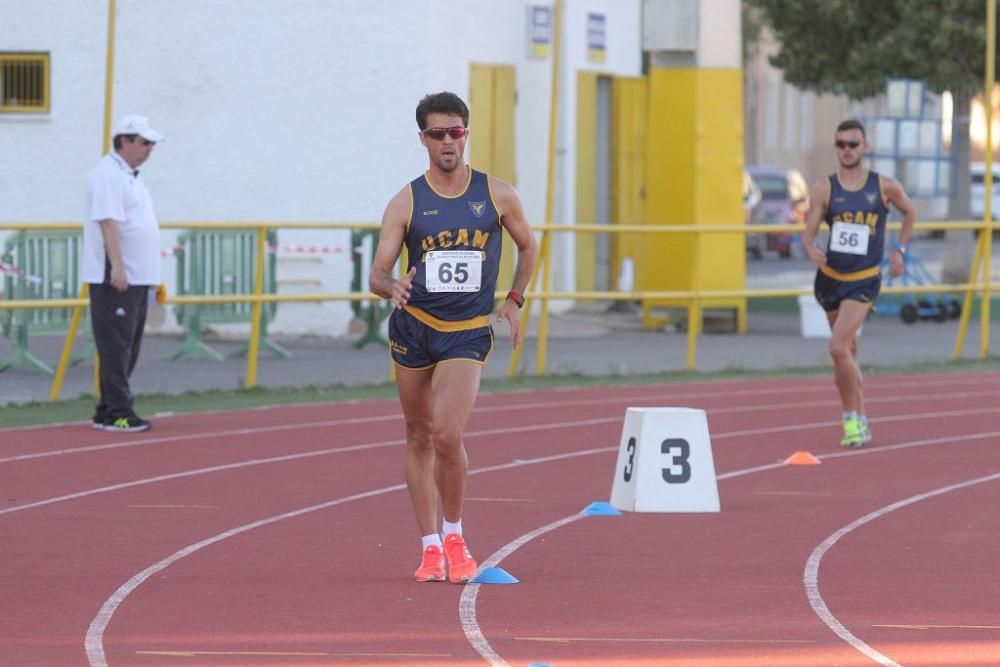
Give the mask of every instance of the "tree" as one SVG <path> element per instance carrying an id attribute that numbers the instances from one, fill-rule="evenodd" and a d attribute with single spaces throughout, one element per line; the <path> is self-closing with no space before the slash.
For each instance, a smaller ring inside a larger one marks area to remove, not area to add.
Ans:
<path id="1" fill-rule="evenodd" d="M 801 89 L 822 93 L 846 94 L 853 99 L 861 99 L 883 89 L 887 78 L 921 79 L 936 93 L 948 91 L 953 95 L 952 152 L 957 173 L 956 192 L 952 193 L 949 209 L 950 217 L 963 219 L 969 216 L 969 118 L 972 100 L 983 85 L 985 74 L 986 4 L 989 0 L 743 0 L 775 34 L 781 50 L 769 60 L 773 66 L 782 70 L 785 80 Z"/>

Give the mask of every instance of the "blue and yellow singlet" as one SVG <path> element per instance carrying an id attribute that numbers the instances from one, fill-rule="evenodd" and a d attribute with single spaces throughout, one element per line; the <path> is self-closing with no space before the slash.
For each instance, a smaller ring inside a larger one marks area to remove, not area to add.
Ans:
<path id="1" fill-rule="evenodd" d="M 487 174 L 469 168 L 469 179 L 463 192 L 453 196 L 444 195 L 434 190 L 424 174 L 409 183 L 412 207 L 405 237 L 409 264 L 407 271 L 413 266 L 417 267 L 411 286 L 411 294 L 406 310 L 432 328 L 443 331 L 457 331 L 489 325 L 489 316 L 494 307 L 494 296 L 499 269 L 502 239 L 501 214 L 494 202 Z"/>
<path id="2" fill-rule="evenodd" d="M 861 188 L 854 190 L 846 189 L 836 173 L 829 176 L 830 196 L 824 219 L 830 227 L 830 236 L 826 248 L 827 264 L 819 269 L 825 274 L 835 279 L 846 281 L 860 280 L 878 275 L 884 252 L 885 230 L 888 208 L 882 188 L 882 180 L 877 172 L 869 171 L 867 179 Z"/>

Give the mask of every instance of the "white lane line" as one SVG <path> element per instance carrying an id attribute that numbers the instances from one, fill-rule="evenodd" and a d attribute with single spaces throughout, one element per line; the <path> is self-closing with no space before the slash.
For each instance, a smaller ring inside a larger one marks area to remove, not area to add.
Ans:
<path id="1" fill-rule="evenodd" d="M 802 379 L 762 379 L 768 382 L 778 383 L 782 386 L 758 389 L 718 390 L 712 387 L 761 382 L 761 378 L 737 378 L 697 381 L 701 393 L 686 393 L 682 388 L 690 385 L 685 383 L 662 382 L 646 384 L 628 384 L 608 386 L 615 389 L 638 390 L 649 387 L 677 389 L 677 391 L 595 399 L 569 400 L 562 402 L 529 403 L 514 405 L 476 407 L 475 412 L 483 412 L 555 407 L 561 405 L 606 404 L 611 401 L 670 399 L 711 398 L 734 396 L 778 395 L 792 393 L 798 395 L 809 392 L 828 392 L 828 377 L 825 375 Z M 394 399 L 355 399 L 331 402 L 322 401 L 302 403 L 253 406 L 235 411 L 222 409 L 168 415 L 188 417 L 205 415 L 253 413 L 279 409 L 285 410 L 321 406 L 346 406 L 372 402 L 386 402 L 398 407 Z M 947 373 L 934 375 L 932 380 L 921 380 L 921 388 L 932 387 L 960 386 L 966 389 L 971 386 L 996 384 L 994 372 L 977 372 L 950 379 Z M 561 387 L 550 389 L 527 389 L 508 392 L 482 392 L 481 396 L 492 397 L 530 393 L 565 393 L 589 391 L 594 387 Z M 0 427 L 0 433 L 89 425 L 89 421 L 73 421 L 10 427 Z M 866 378 L 866 386 L 883 390 L 899 386 L 904 375 L 872 375 Z M 912 400 L 912 395 L 895 400 Z M 867 399 L 871 403 L 879 399 Z"/>
<path id="2" fill-rule="evenodd" d="M 71 448 L 0 457 L 0 464 L 57 456 L 173 442 L 206 439 L 217 439 L 250 435 L 378 422 L 401 420 L 402 416 L 396 406 L 394 411 L 388 414 L 307 422 L 187 434 L 171 436 L 150 437 L 75 448 Z M 528 409 L 549 409 L 585 405 L 608 405 L 609 398 L 596 399 L 551 401 L 497 406 L 475 407 L 474 414 L 514 411 L 521 412 Z M 730 393 L 710 394 L 693 394 L 684 398 L 741 396 L 747 394 L 767 394 L 767 391 L 755 392 L 739 391 Z M 624 403 L 640 400 L 656 400 L 663 397 L 642 395 L 614 398 L 613 402 Z M 782 402 L 780 409 L 792 407 L 805 407 L 813 404 L 790 405 Z M 815 405 L 832 405 L 837 402 L 831 399 L 815 403 Z M 779 406 L 765 406 L 757 409 L 778 409 Z M 727 408 L 722 410 L 742 411 L 742 408 Z M 947 396 L 939 395 L 941 399 Z"/>
<path id="3" fill-rule="evenodd" d="M 476 613 L 476 602 L 479 589 L 483 584 L 471 583 L 466 585 L 460 597 L 459 614 L 463 631 L 472 648 L 491 665 L 499 667 L 509 667 L 509 663 L 493 650 L 478 624 Z M 577 513 L 551 523 L 525 534 L 504 546 L 493 554 L 479 565 L 480 571 L 496 566 L 508 556 L 519 548 L 537 537 L 583 518 L 585 515 Z"/>
<path id="4" fill-rule="evenodd" d="M 298 430 L 397 420 L 401 419 L 401 414 L 395 414 L 291 424 L 237 429 L 211 432 L 203 432 L 188 434 L 145 438 L 74 448 L 46 451 L 0 458 L 0 463 L 23 461 L 48 457 L 147 445 L 194 440 L 215 439 Z"/>
<path id="5" fill-rule="evenodd" d="M 0 515 L 21 511 L 99 494 L 155 483 L 254 466 L 286 462 L 295 460 L 348 452 L 404 445 L 405 439 L 391 440 L 296 453 L 261 459 L 255 459 L 183 471 L 100 487 L 1 509 Z M 502 428 L 468 432 L 465 437 L 487 436 L 555 429 L 564 429 L 589 426 L 608 422 L 612 418 Z"/>
<path id="6" fill-rule="evenodd" d="M 520 641 L 570 644 L 576 642 L 587 642 L 602 643 L 606 642 L 623 643 L 678 643 L 701 644 L 817 644 L 817 640 L 762 639 L 715 638 L 691 638 L 669 637 L 638 638 L 608 637 L 520 637 L 516 636 L 512 639 Z"/>
<path id="7" fill-rule="evenodd" d="M 215 505 L 175 504 L 129 504 L 128 508 L 145 509 L 220 509 L 220 506 Z"/>
<path id="8" fill-rule="evenodd" d="M 0 457 L 0 464 L 129 447 L 206 439 L 214 439 L 357 424 L 401 420 L 401 413 L 280 425 L 147 438 L 71 448 Z M 775 410 L 786 411 L 791 409 L 840 405 L 836 400 L 829 400 L 774 404 L 759 406 L 737 406 L 722 408 L 706 408 L 710 417 L 718 415 Z M 872 418 L 871 423 L 929 418 L 951 417 L 1000 412 L 1000 407 L 945 411 L 915 415 L 909 414 Z M 524 404 L 477 409 L 476 412 L 498 412 L 510 410 L 522 411 L 530 407 L 557 408 L 595 403 L 607 406 L 608 400 L 578 402 L 574 401 L 541 404 Z M 998 392 L 961 392 L 937 395 L 934 400 L 977 398 L 1000 394 Z M 883 398 L 868 399 L 867 404 L 882 403 L 909 402 L 912 397 L 891 396 Z M 798 430 L 798 426 L 792 425 L 789 430 Z M 822 422 L 825 427 L 834 422 Z M 607 420 L 621 419 L 619 415 Z M 746 431 L 750 435 L 756 431 Z M 633 400 L 627 397 L 624 402 Z"/>
<path id="9" fill-rule="evenodd" d="M 463 591 L 459 606 L 459 614 L 462 626 L 470 645 L 486 660 L 494 665 L 508 665 L 493 649 L 478 626 L 475 609 L 480 585 Z M 1000 430 L 991 432 L 942 437 L 882 446 L 866 449 L 854 449 L 840 452 L 818 455 L 820 459 L 867 455 L 933 445 L 946 445 L 990 438 L 1000 437 Z M 489 557 L 484 563 L 491 563 L 488 567 L 494 567 L 511 553 L 538 536 L 576 520 L 584 515 L 572 515 L 519 537 Z M 719 481 L 779 468 L 788 467 L 782 461 L 716 475 Z M 784 426 L 774 430 L 784 430 Z M 499 554 L 504 554 L 499 558 L 495 557 Z M 516 547 L 508 549 L 512 544 Z"/>
<path id="10" fill-rule="evenodd" d="M 931 498 L 979 484 L 1000 479 L 1000 472 L 989 475 L 946 486 L 893 503 L 870 513 L 856 520 L 836 531 L 814 549 L 807 561 L 804 572 L 803 581 L 810 604 L 821 621 L 825 624 L 839 637 L 854 648 L 879 664 L 894 667 L 900 667 L 896 662 L 874 649 L 852 633 L 831 613 L 819 591 L 819 569 L 823 557 L 841 538 L 860 527 L 894 511 Z"/>
<path id="11" fill-rule="evenodd" d="M 296 453 L 262 459 L 255 459 L 183 471 L 94 488 L 0 509 L 0 516 L 11 513 L 105 493 L 156 483 L 255 466 L 371 449 L 403 445 L 406 441 L 400 439 Z M 478 437 L 544 430 L 590 426 L 618 421 L 620 416 L 588 420 L 502 428 L 467 432 L 464 437 Z M 819 459 L 874 453 L 927 444 L 944 444 L 948 442 L 985 437 L 980 434 L 973 434 L 969 436 L 954 436 L 944 439 L 936 439 L 819 455 Z M 712 436 L 715 440 L 752 435 L 763 435 L 783 432 L 824 428 L 840 424 L 832 421 L 743 430 L 723 433 Z M 783 460 L 774 463 L 718 475 L 718 480 L 783 467 Z M 871 421 L 926 418 L 935 419 L 945 416 L 955 416 L 955 411 L 914 415 L 899 415 Z M 985 410 L 957 411 L 963 414 L 980 414 L 1000 411 L 999 407 Z M 618 446 L 609 446 L 601 451 L 616 451 Z M 988 435 L 1000 435 L 999 431 Z"/>
<path id="12" fill-rule="evenodd" d="M 227 657 L 241 656 L 248 657 L 333 657 L 340 658 L 363 657 L 388 658 L 415 658 L 423 660 L 436 657 L 450 658 L 453 654 L 445 653 L 387 653 L 333 652 L 247 651 L 228 651 L 166 650 L 136 650 L 135 654 L 168 657 L 222 656 Z"/>
<path id="13" fill-rule="evenodd" d="M 974 625 L 942 624 L 872 624 L 872 627 L 898 629 L 918 630 L 937 629 L 962 629 L 985 630 L 1000 630 L 1000 625 Z"/>
<path id="14" fill-rule="evenodd" d="M 511 503 L 532 502 L 536 499 L 530 498 L 500 497 L 464 497 L 465 502 L 506 502 Z"/>
<path id="15" fill-rule="evenodd" d="M 103 646 L 103 635 L 114 613 L 129 594 L 150 577 L 168 567 L 175 562 L 204 548 L 226 539 L 260 527 L 320 510 L 405 489 L 405 484 L 398 484 L 343 497 L 315 505 L 259 520 L 228 530 L 194 544 L 187 546 L 135 575 L 120 587 L 106 600 L 88 628 L 85 640 L 85 650 L 91 667 L 108 667 Z M 469 475 L 475 475 L 561 460 L 605 452 L 607 448 L 599 448 L 537 458 L 520 462 L 495 465 L 469 471 Z"/>

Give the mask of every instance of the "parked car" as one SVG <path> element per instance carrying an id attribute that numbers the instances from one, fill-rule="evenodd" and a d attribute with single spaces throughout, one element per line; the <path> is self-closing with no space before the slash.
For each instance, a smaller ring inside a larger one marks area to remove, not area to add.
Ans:
<path id="1" fill-rule="evenodd" d="M 981 219 L 984 213 L 985 199 L 985 163 L 978 162 L 970 164 L 970 213 L 973 219 Z M 993 220 L 1000 219 L 1000 165 L 992 163 L 992 200 L 991 205 Z"/>
<path id="2" fill-rule="evenodd" d="M 808 208 L 809 190 L 805 179 L 798 170 L 769 166 L 749 166 L 748 172 L 761 192 L 761 199 L 751 214 L 751 223 L 756 224 L 794 224 L 804 226 L 806 212 Z M 760 235 L 747 235 L 747 250 L 756 258 L 762 257 L 765 250 L 777 252 L 783 258 L 791 257 L 793 244 L 798 242 L 798 234 L 786 233 Z"/>

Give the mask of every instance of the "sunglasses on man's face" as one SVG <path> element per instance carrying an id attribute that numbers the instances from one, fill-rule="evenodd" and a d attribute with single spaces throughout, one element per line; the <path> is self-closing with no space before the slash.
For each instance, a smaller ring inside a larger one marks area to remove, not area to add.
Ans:
<path id="1" fill-rule="evenodd" d="M 424 136 L 437 141 L 443 141 L 446 135 L 451 137 L 454 140 L 458 140 L 466 136 L 468 132 L 467 127 L 458 126 L 445 128 L 431 128 L 423 131 Z"/>
<path id="2" fill-rule="evenodd" d="M 850 148 L 853 149 L 858 148 L 862 143 L 858 141 L 854 141 L 836 140 L 835 144 L 838 149 Z"/>

